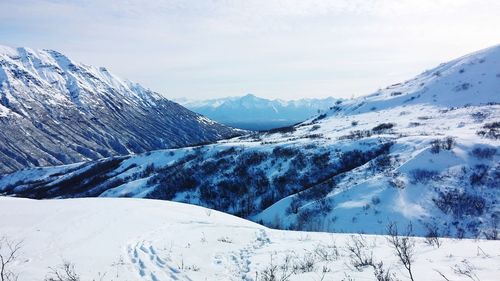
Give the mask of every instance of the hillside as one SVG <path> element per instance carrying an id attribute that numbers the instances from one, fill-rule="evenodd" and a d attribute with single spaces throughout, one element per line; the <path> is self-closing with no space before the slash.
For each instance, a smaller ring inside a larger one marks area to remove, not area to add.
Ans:
<path id="1" fill-rule="evenodd" d="M 288 280 L 375 280 L 374 268 L 370 265 L 359 266 L 349 248 L 358 243 L 361 255 L 368 258 L 391 276 L 395 275 L 400 280 L 408 280 L 408 273 L 398 261 L 386 237 L 378 236 L 296 232 L 273 230 L 226 214 L 195 206 L 165 201 L 129 199 L 103 199 L 31 200 L 0 197 L 1 244 L 5 247 L 7 239 L 13 242 L 23 241 L 14 263 L 5 269 L 19 274 L 19 281 L 42 280 L 56 277 L 54 272 L 63 273 L 62 264 L 67 263 L 71 272 L 83 280 L 149 280 L 264 280 L 273 273 L 277 278 L 284 277 Z M 415 238 L 413 269 L 415 280 L 443 280 L 441 274 L 452 280 L 471 280 L 463 272 L 467 270 L 478 280 L 495 280 L 498 272 L 500 245 L 497 241 L 485 241 L 440 239 L 440 247 L 427 244 L 425 239 Z M 6 253 L 7 248 L 2 247 L 0 254 Z"/>
<path id="2" fill-rule="evenodd" d="M 191 110 L 223 124 L 243 129 L 252 130 L 265 130 L 292 125 L 301 122 L 318 114 L 318 112 L 324 112 L 342 100 L 330 97 L 322 99 L 304 99 L 287 101 L 278 99 L 273 100 L 261 98 L 251 94 L 239 97 L 232 97 L 208 100 L 192 101 L 180 99 L 179 103 Z"/>
<path id="3" fill-rule="evenodd" d="M 212 141 L 236 135 L 238 131 L 219 124 L 192 112 L 135 83 L 120 79 L 104 68 L 96 68 L 75 62 L 62 54 L 51 50 L 33 50 L 26 48 L 12 48 L 0 46 L 0 173 L 11 172 L 24 167 L 57 165 L 84 161 L 117 155 L 124 155 L 158 149 L 183 146 Z"/>
<path id="4" fill-rule="evenodd" d="M 87 197 L 135 197 L 171 200 L 205 206 L 240 216 L 275 228 L 287 229 L 382 234 L 390 222 L 413 223 L 415 234 L 498 239 L 500 184 L 499 130 L 500 125 L 500 45 L 462 57 L 441 65 L 405 82 L 393 85 L 368 96 L 340 103 L 327 112 L 298 125 L 239 137 L 204 146 L 158 151 L 67 166 L 24 170 L 0 178 L 0 188 L 5 194 L 34 198 Z"/>

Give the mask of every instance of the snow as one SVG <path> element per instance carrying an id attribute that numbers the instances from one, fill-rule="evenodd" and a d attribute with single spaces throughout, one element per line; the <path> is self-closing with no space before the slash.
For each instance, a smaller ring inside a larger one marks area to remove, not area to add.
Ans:
<path id="1" fill-rule="evenodd" d="M 50 267 L 56 267 L 64 261 L 74 263 L 76 271 L 85 280 L 94 280 L 100 274 L 107 280 L 256 280 L 257 275 L 261 281 L 263 270 L 272 263 L 276 265 L 283 264 L 285 256 L 291 256 L 293 263 L 310 256 L 314 261 L 314 271 L 292 274 L 290 280 L 337 280 L 344 280 L 348 276 L 355 280 L 374 280 L 373 271 L 369 266 L 359 271 L 352 267 L 345 247 L 352 237 L 346 234 L 314 233 L 274 230 L 230 215 L 196 206 L 166 201 L 139 199 L 114 198 L 47 200 L 38 201 L 26 199 L 0 197 L 0 234 L 22 243 L 22 249 L 13 269 L 20 274 L 19 281 L 40 280 L 47 276 Z M 425 244 L 422 238 L 414 238 L 416 242 L 414 269 L 415 280 L 443 280 L 438 271 L 451 280 L 469 280 L 465 276 L 455 274 L 452 268 L 461 265 L 465 260 L 472 265 L 478 280 L 496 280 L 500 271 L 500 241 L 440 239 L 444 243 L 438 248 Z M 384 236 L 363 235 L 376 262 L 381 261 L 402 280 L 408 280 L 407 274 L 395 258 Z M 320 250 L 333 252 L 335 248 L 340 255 L 327 261 L 320 259 L 318 254 Z M 323 277 L 323 268 L 327 271 Z"/>
<path id="2" fill-rule="evenodd" d="M 2 147 L 0 173 L 12 172 L 27 167 L 67 164 L 81 161 L 106 157 L 195 144 L 241 134 L 242 132 L 219 124 L 198 115 L 137 84 L 120 78 L 104 68 L 98 68 L 79 63 L 56 51 L 50 50 L 34 50 L 27 48 L 12 48 L 0 46 L 0 106 L 1 130 L 5 133 L 0 136 Z M 155 136 L 150 135 L 152 131 L 156 132 Z"/>
<path id="3" fill-rule="evenodd" d="M 193 111 L 206 116 L 216 121 L 232 126 L 254 130 L 260 130 L 291 125 L 305 120 L 317 114 L 318 110 L 326 111 L 338 101 L 341 101 L 332 97 L 321 99 L 284 100 L 276 99 L 272 100 L 258 97 L 252 94 L 248 94 L 240 97 L 230 97 L 215 99 L 191 101 L 187 99 L 179 99 L 176 101 Z"/>

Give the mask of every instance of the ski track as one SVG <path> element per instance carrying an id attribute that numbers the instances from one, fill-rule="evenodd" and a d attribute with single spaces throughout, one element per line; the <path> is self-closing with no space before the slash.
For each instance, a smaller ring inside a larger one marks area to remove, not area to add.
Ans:
<path id="1" fill-rule="evenodd" d="M 150 241 L 143 239 L 138 239 L 128 244 L 126 250 L 131 264 L 141 280 L 154 281 L 170 280 L 189 281 L 193 280 L 180 270 L 177 267 L 169 257 L 159 254 L 159 252 Z M 232 280 L 254 281 L 250 268 L 251 258 L 256 251 L 268 246 L 271 242 L 265 229 L 259 229 L 255 234 L 255 238 L 251 240 L 248 244 L 239 250 L 228 252 L 218 252 L 213 257 L 213 264 L 222 266 L 227 275 L 223 278 L 228 278 Z M 216 272 L 215 277 L 224 277 Z"/>
<path id="2" fill-rule="evenodd" d="M 231 265 L 229 269 L 231 277 L 231 280 L 238 280 L 253 281 L 254 279 L 250 273 L 250 266 L 251 262 L 250 259 L 255 251 L 260 249 L 270 244 L 271 242 L 265 230 L 260 228 L 256 233 L 256 237 L 251 242 L 241 249 L 237 251 L 230 253 L 228 257 L 226 258 Z"/>
<path id="3" fill-rule="evenodd" d="M 170 264 L 171 260 L 167 257 L 161 257 L 158 252 L 151 243 L 144 240 L 129 244 L 127 247 L 127 252 L 131 263 L 134 267 L 142 280 L 154 281 L 171 280 L 192 280 L 174 266 Z"/>

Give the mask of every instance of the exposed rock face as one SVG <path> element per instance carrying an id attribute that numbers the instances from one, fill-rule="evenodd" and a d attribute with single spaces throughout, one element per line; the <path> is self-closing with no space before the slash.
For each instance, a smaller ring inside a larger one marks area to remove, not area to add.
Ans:
<path id="1" fill-rule="evenodd" d="M 189 110 L 135 83 L 119 79 L 104 68 L 96 68 L 74 62 L 60 53 L 50 50 L 42 50 L 36 51 L 24 48 L 14 49 L 0 46 L 0 173 L 11 172 L 24 167 L 54 165 L 71 163 L 110 156 L 144 152 L 150 150 L 182 146 L 212 141 L 238 134 L 236 130 L 219 124 Z"/>

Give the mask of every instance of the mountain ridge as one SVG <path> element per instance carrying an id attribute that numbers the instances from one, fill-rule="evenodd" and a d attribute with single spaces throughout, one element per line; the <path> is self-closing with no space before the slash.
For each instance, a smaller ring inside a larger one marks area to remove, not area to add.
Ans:
<path id="1" fill-rule="evenodd" d="M 497 239 L 500 211 L 498 207 L 500 170 L 500 47 L 496 46 L 449 62 L 404 82 L 389 86 L 370 95 L 339 103 L 326 112 L 296 125 L 265 132 L 258 132 L 204 146 L 158 151 L 119 158 L 110 158 L 82 164 L 41 169 L 29 169 L 0 178 L 0 190 L 9 195 L 34 198 L 100 197 L 133 197 L 171 200 L 205 206 L 240 216 L 272 227 L 284 229 L 382 234 L 391 221 L 403 225 L 412 222 L 416 236 L 425 236 L 431 233 L 449 237 L 476 237 Z"/>
<path id="2" fill-rule="evenodd" d="M 59 52 L 51 50 L 34 50 L 27 48 L 12 48 L 1 46 L 0 52 L 0 161 L 3 165 L 0 169 L 0 174 L 31 166 L 44 166 L 71 163 L 111 156 L 144 152 L 150 150 L 188 145 L 215 140 L 239 134 L 239 131 L 219 124 L 200 115 L 194 113 L 148 89 L 127 80 L 122 80 L 104 68 L 96 68 L 75 62 Z"/>
<path id="3" fill-rule="evenodd" d="M 185 99 L 179 99 L 178 102 L 192 110 L 224 124 L 244 129 L 255 130 L 263 130 L 292 125 L 303 121 L 321 112 L 326 111 L 342 99 L 330 97 L 321 99 L 319 98 L 307 98 L 296 100 L 266 99 L 251 94 L 247 95 L 214 99 L 189 101 Z"/>

